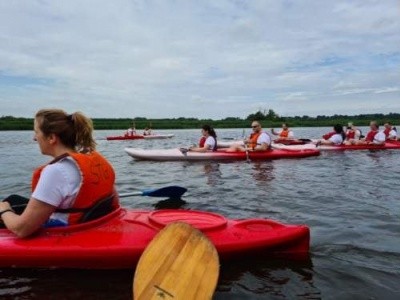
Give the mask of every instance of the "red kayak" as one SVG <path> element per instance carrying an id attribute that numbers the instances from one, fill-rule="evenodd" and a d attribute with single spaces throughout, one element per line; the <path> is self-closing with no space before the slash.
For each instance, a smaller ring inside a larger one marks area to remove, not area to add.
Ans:
<path id="1" fill-rule="evenodd" d="M 131 140 L 140 139 L 144 139 L 144 136 L 142 135 L 123 135 L 121 136 L 107 136 L 106 139 L 109 140 Z"/>
<path id="2" fill-rule="evenodd" d="M 173 134 L 153 134 L 149 135 L 132 135 L 114 136 L 109 136 L 105 138 L 108 140 L 126 140 L 145 139 L 164 139 L 171 138 L 175 135 Z"/>
<path id="3" fill-rule="evenodd" d="M 334 146 L 328 145 L 322 145 L 318 147 L 317 148 L 321 150 L 385 150 L 396 149 L 400 149 L 400 141 L 386 141 L 384 145 L 376 145 L 372 144 L 364 145 L 338 145 Z"/>
<path id="4" fill-rule="evenodd" d="M 310 238 L 309 228 L 304 225 L 288 225 L 267 219 L 254 219 L 238 220 L 228 219 L 221 215 L 213 213 L 183 209 L 147 211 L 143 210 L 128 210 L 121 208 L 106 216 L 83 224 L 60 228 L 42 229 L 36 236 L 26 239 L 20 239 L 6 229 L 0 229 L 0 267 L 39 268 L 54 268 L 110 269 L 133 268 L 147 245 L 158 232 L 168 224 L 177 221 L 182 221 L 188 223 L 201 230 L 214 244 L 222 260 L 255 255 L 260 256 L 283 255 L 289 258 L 303 258 L 308 255 Z"/>
<path id="5" fill-rule="evenodd" d="M 281 139 L 276 139 L 272 142 L 276 144 L 291 145 L 302 145 L 306 144 L 312 140 L 306 139 L 285 139 L 279 138 Z"/>

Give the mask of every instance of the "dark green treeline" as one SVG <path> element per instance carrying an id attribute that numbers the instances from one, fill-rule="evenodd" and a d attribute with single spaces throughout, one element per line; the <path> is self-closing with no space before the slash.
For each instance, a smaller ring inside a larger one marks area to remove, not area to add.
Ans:
<path id="1" fill-rule="evenodd" d="M 206 123 L 216 128 L 244 128 L 249 127 L 252 120 L 260 120 L 264 128 L 280 127 L 283 122 L 287 123 L 291 127 L 311 127 L 332 126 L 336 124 L 340 124 L 345 125 L 349 122 L 353 122 L 356 126 L 367 126 L 371 120 L 377 120 L 381 126 L 386 122 L 390 122 L 395 125 L 400 124 L 400 114 L 396 113 L 384 114 L 363 114 L 350 116 L 346 115 L 321 116 L 313 117 L 305 116 L 285 117 L 281 117 L 272 110 L 262 112 L 258 110 L 255 114 L 251 114 L 244 119 L 234 117 L 230 117 L 220 120 L 187 118 L 155 119 L 139 118 L 141 117 L 131 119 L 127 118 L 112 119 L 110 118 L 93 118 L 94 128 L 98 130 L 107 129 L 126 129 L 133 126 L 137 129 L 141 129 L 148 127 L 155 129 L 184 129 L 199 128 Z M 33 118 L 21 118 L 9 116 L 4 116 L 0 118 L 0 130 L 33 130 Z"/>

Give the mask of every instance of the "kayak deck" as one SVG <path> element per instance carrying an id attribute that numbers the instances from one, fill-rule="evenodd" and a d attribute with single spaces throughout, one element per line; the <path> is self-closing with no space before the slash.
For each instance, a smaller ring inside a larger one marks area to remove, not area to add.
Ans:
<path id="1" fill-rule="evenodd" d="M 202 231 L 212 242 L 215 246 L 221 259 L 229 259 L 240 256 L 253 254 L 270 255 L 274 253 L 288 257 L 295 257 L 307 255 L 309 250 L 310 231 L 306 225 L 287 225 L 268 219 L 257 219 L 237 220 L 227 219 L 221 215 L 207 212 L 180 209 L 151 211 L 141 210 L 127 210 L 121 208 L 106 216 L 87 223 L 67 227 L 44 229 L 32 238 L 20 239 L 6 229 L 0 229 L 0 267 L 45 267 L 99 269 L 112 269 L 131 268 L 135 266 L 145 248 L 156 234 L 169 223 L 180 221 L 185 222 Z"/>
<path id="2" fill-rule="evenodd" d="M 248 153 L 244 152 L 228 152 L 225 150 L 220 149 L 216 151 L 202 152 L 183 152 L 179 149 L 149 149 L 129 148 L 125 148 L 126 153 L 135 159 L 142 160 L 169 161 L 191 161 L 214 160 L 263 160 L 270 159 L 293 158 L 301 158 L 305 157 L 316 156 L 320 154 L 319 149 L 302 149 L 298 150 L 286 149 L 275 149 L 264 151 L 249 151 Z"/>

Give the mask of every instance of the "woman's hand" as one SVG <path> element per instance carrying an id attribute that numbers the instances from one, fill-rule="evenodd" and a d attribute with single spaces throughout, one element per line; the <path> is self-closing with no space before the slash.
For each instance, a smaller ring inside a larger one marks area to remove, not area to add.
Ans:
<path id="1" fill-rule="evenodd" d="M 2 201 L 1 203 L 0 201 L 0 212 L 8 209 L 12 209 L 10 203 L 6 201 Z"/>

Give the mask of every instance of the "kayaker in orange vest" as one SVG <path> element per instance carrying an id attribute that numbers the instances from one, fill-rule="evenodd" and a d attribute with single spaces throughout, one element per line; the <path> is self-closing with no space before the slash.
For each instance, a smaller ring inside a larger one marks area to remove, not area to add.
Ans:
<path id="1" fill-rule="evenodd" d="M 397 132 L 392 126 L 390 122 L 386 122 L 384 125 L 385 129 L 384 128 L 384 133 L 386 137 L 386 140 L 397 140 Z"/>
<path id="2" fill-rule="evenodd" d="M 217 149 L 217 136 L 215 130 L 209 125 L 203 125 L 201 130 L 202 136 L 200 139 L 199 144 L 198 146 L 194 146 L 189 148 L 188 151 L 199 152 L 216 151 Z"/>
<path id="3" fill-rule="evenodd" d="M 244 145 L 236 145 L 238 144 L 233 145 L 226 150 L 228 152 L 243 151 L 241 152 L 248 151 L 265 151 L 269 149 L 271 145 L 271 138 L 267 133 L 263 131 L 261 125 L 259 121 L 253 121 L 251 126 L 253 132 L 251 133 L 249 137 L 244 140 Z"/>
<path id="4" fill-rule="evenodd" d="M 353 123 L 349 122 L 347 126 L 346 133 L 346 141 L 352 140 L 358 140 L 363 137 L 362 136 L 361 130 L 355 127 Z"/>
<path id="5" fill-rule="evenodd" d="M 136 130 L 134 128 L 130 127 L 131 128 L 128 128 L 125 134 L 126 137 L 130 137 L 136 135 Z"/>
<path id="6" fill-rule="evenodd" d="M 145 127 L 144 132 L 143 130 L 143 135 L 151 135 L 152 134 L 152 130 L 148 127 Z"/>
<path id="7" fill-rule="evenodd" d="M 370 130 L 367 134 L 366 137 L 359 140 L 351 139 L 347 141 L 344 142 L 345 145 L 371 145 L 369 144 L 378 145 L 384 145 L 385 143 L 386 138 L 384 133 L 382 132 L 384 131 L 379 131 L 379 126 L 377 122 L 375 121 L 371 121 L 370 124 Z"/>
<path id="8" fill-rule="evenodd" d="M 345 139 L 346 135 L 341 124 L 337 124 L 333 127 L 333 131 L 323 136 L 323 139 L 320 139 L 315 142 L 316 145 L 341 145 Z"/>
<path id="9" fill-rule="evenodd" d="M 282 130 L 281 130 L 278 132 L 276 132 L 272 127 L 271 129 L 271 133 L 274 135 L 278 136 L 278 139 L 293 139 L 294 137 L 293 131 L 288 128 L 287 123 L 282 123 Z"/>
<path id="10" fill-rule="evenodd" d="M 26 208 L 19 214 L 15 213 L 10 203 L 14 197 L 11 196 L 0 203 L 0 216 L 5 226 L 11 231 L 20 237 L 27 237 L 42 227 L 64 226 L 79 223 L 86 212 L 101 202 L 108 201 L 107 208 L 102 214 L 106 214 L 119 207 L 119 199 L 114 187 L 115 181 L 115 173 L 110 163 L 94 149 L 96 144 L 92 136 L 93 128 L 92 121 L 78 111 L 70 115 L 61 110 L 55 109 L 43 109 L 36 113 L 34 121 L 34 140 L 38 143 L 41 153 L 54 158 L 49 163 L 36 169 L 33 175 L 32 184 L 32 193 L 30 199 L 26 199 Z"/>

